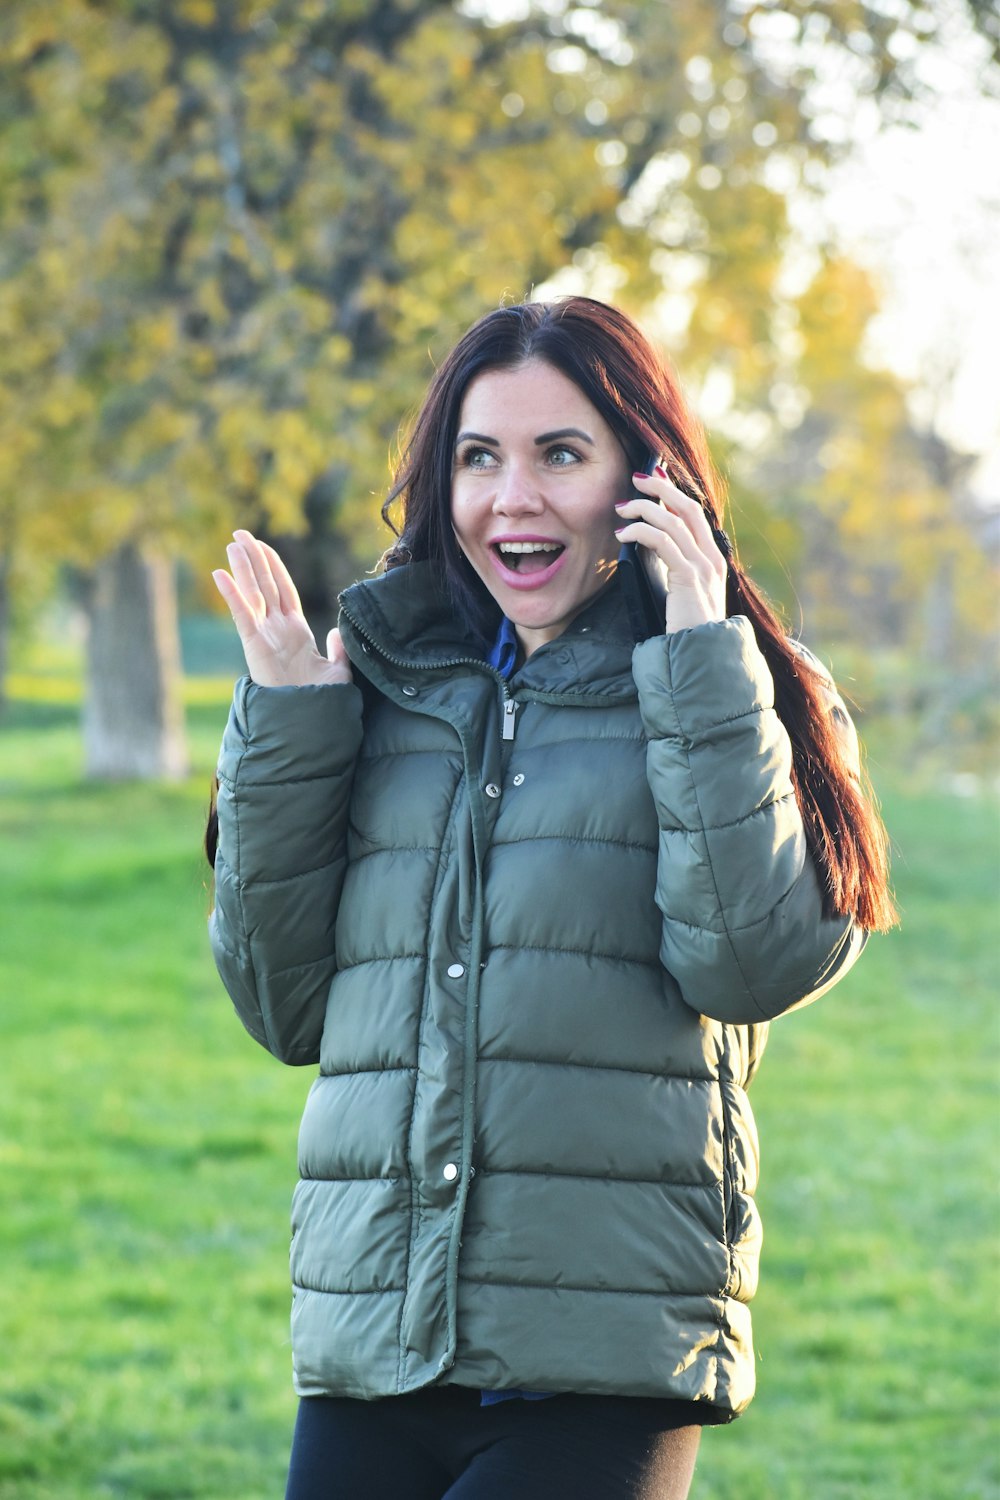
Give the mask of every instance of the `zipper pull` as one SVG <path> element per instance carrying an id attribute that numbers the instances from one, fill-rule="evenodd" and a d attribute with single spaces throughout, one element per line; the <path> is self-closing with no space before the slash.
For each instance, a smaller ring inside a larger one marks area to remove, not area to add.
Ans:
<path id="1" fill-rule="evenodd" d="M 505 741 L 510 741 L 514 740 L 517 704 L 515 700 L 508 698 L 504 701 L 501 738 Z"/>

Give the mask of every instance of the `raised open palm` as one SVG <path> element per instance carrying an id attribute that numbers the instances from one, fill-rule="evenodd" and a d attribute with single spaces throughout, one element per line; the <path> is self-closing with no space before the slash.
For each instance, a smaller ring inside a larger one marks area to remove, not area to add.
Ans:
<path id="1" fill-rule="evenodd" d="M 221 569 L 212 572 L 214 581 L 229 608 L 242 643 L 250 676 L 260 686 L 271 687 L 348 683 L 353 680 L 350 664 L 336 628 L 327 634 L 327 657 L 322 656 L 304 615 L 295 585 L 276 550 L 244 530 L 238 530 L 226 551 L 232 574 Z"/>

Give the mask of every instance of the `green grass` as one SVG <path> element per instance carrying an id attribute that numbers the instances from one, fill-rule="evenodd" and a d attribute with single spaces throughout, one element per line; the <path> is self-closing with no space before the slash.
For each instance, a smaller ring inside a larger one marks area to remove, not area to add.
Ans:
<path id="1" fill-rule="evenodd" d="M 762 1288 L 754 1310 L 760 1395 L 735 1434 L 708 1434 L 701 1471 L 702 1494 L 723 1500 L 873 1497 L 949 1500 L 1000 1495 L 998 1428 L 998 1218 L 996 1188 L 998 1129 L 998 850 L 996 806 L 884 786 L 885 813 L 897 847 L 895 869 L 904 927 L 872 942 L 851 977 L 817 1005 L 775 1024 L 762 1074 L 753 1091 L 765 1160 L 760 1200 L 766 1227 Z"/>
<path id="2" fill-rule="evenodd" d="M 280 1068 L 244 1035 L 214 974 L 203 929 L 209 894 L 198 850 L 208 781 L 225 709 L 220 685 L 201 683 L 189 695 L 196 774 L 180 788 L 82 784 L 72 671 L 58 665 L 16 682 L 21 696 L 0 731 L 0 1056 L 0 1498 L 11 1500 L 147 1497 L 151 1500 L 270 1500 L 281 1493 L 294 1408 L 287 1337 L 287 1223 L 298 1117 L 311 1072 Z M 997 818 L 994 804 L 939 794 L 883 767 L 878 779 L 894 841 L 903 930 L 872 942 L 855 973 L 820 1004 L 776 1025 L 754 1097 L 763 1141 L 764 1267 L 756 1314 L 760 1395 L 744 1420 L 704 1437 L 693 1500 L 954 1499 L 1000 1495 L 996 1445 L 997 1303 Z"/>

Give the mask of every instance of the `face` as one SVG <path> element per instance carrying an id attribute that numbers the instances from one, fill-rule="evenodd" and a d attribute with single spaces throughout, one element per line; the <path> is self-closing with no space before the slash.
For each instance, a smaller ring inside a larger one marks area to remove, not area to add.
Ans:
<path id="1" fill-rule="evenodd" d="M 517 368 L 484 372 L 469 385 L 461 410 L 452 481 L 452 521 L 459 547 L 504 613 L 511 619 L 526 655 L 560 634 L 610 576 L 618 555 L 615 502 L 630 498 L 630 466 L 612 430 L 579 388 L 551 365 L 535 359 Z"/>

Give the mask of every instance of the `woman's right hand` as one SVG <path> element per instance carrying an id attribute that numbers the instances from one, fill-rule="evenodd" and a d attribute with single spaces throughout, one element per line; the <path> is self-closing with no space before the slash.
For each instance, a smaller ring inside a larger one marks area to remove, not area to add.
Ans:
<path id="1" fill-rule="evenodd" d="M 274 549 L 245 530 L 237 530 L 226 552 L 232 573 L 219 569 L 211 574 L 231 613 L 244 649 L 249 674 L 255 683 L 267 687 L 298 686 L 351 683 L 354 677 L 337 628 L 327 635 L 327 657 L 321 656 L 313 634 L 303 614 L 297 590 L 282 560 Z"/>

